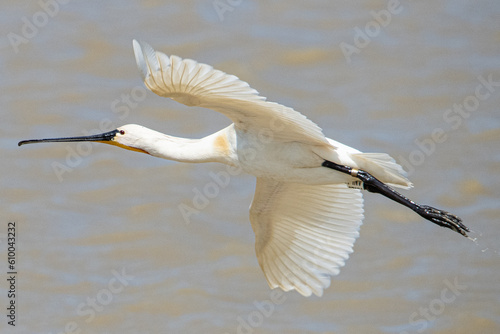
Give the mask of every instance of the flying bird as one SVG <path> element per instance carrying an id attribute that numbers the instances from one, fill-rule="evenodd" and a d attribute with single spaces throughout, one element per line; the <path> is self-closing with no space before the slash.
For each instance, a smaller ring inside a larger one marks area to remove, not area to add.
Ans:
<path id="1" fill-rule="evenodd" d="M 152 92 L 189 106 L 199 106 L 217 111 L 228 117 L 234 123 L 219 131 L 201 139 L 187 139 L 170 136 L 139 125 L 128 124 L 106 133 L 88 136 L 26 140 L 19 142 L 19 146 L 30 143 L 91 141 L 104 143 L 170 160 L 195 163 L 216 162 L 240 168 L 257 178 L 255 193 L 250 209 L 250 220 L 255 236 L 255 249 L 259 264 L 271 289 L 278 287 L 286 291 L 295 290 L 304 296 L 321 295 L 330 284 L 330 276 L 338 274 L 352 250 L 364 217 L 362 190 L 380 194 L 409 208 L 425 219 L 466 236 L 469 230 L 456 215 L 430 206 L 418 204 L 395 191 L 393 187 L 408 189 L 412 187 L 403 169 L 386 153 L 365 153 L 326 137 L 317 125 L 294 109 L 268 101 L 245 82 L 205 64 L 156 51 L 150 45 L 133 40 L 133 47 L 137 64 L 145 84 Z"/>

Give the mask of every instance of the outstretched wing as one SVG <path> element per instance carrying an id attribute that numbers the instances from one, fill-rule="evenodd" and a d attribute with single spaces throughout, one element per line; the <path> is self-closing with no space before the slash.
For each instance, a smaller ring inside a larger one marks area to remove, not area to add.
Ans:
<path id="1" fill-rule="evenodd" d="M 205 64 L 201 64 L 189 59 L 182 59 L 173 55 L 169 57 L 163 53 L 156 51 L 146 43 L 140 43 L 134 40 L 133 45 L 137 64 L 146 86 L 152 91 L 160 96 L 167 97 L 189 106 L 198 106 L 212 109 L 225 115 L 233 121 L 238 129 L 245 131 L 258 131 L 262 129 L 272 130 L 274 140 L 285 141 L 300 141 L 315 144 L 328 144 L 321 130 L 317 125 L 295 110 L 276 103 L 268 102 L 265 97 L 259 96 L 257 91 L 253 89 L 245 82 Z"/>
<path id="2" fill-rule="evenodd" d="M 259 263 L 271 288 L 279 287 L 286 291 L 295 289 L 304 296 L 310 296 L 312 292 L 319 297 L 330 284 L 330 276 L 337 275 L 351 252 L 355 240 L 358 236 L 363 217 L 363 199 L 360 190 L 348 188 L 345 184 L 321 185 L 310 185 L 278 182 L 271 180 L 258 178 L 253 202 L 250 211 L 250 220 L 256 236 L 255 247 Z"/>

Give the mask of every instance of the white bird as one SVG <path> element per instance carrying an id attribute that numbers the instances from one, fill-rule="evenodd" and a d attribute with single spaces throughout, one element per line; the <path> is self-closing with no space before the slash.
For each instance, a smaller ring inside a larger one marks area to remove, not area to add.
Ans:
<path id="1" fill-rule="evenodd" d="M 245 82 L 205 64 L 156 51 L 146 43 L 141 44 L 134 40 L 133 46 L 137 64 L 146 85 L 152 92 L 184 104 L 212 109 L 223 114 L 232 120 L 233 124 L 203 139 L 187 139 L 174 137 L 134 124 L 125 125 L 107 133 L 91 136 L 26 140 L 18 143 L 94 141 L 105 143 L 167 159 L 183 162 L 217 162 L 238 167 L 257 178 L 255 194 L 250 209 L 250 220 L 255 236 L 255 247 L 258 261 L 270 287 L 297 291 L 304 296 L 321 295 L 330 284 L 330 276 L 338 274 L 352 250 L 363 220 L 363 201 L 361 189 L 379 193 L 408 207 L 426 219 L 456 231 L 465 236 L 468 229 L 456 215 L 424 205 L 419 205 L 394 191 L 390 186 L 408 188 L 412 186 L 403 169 L 389 155 L 382 153 L 364 153 L 326 137 L 317 125 L 295 110 L 267 100 Z"/>

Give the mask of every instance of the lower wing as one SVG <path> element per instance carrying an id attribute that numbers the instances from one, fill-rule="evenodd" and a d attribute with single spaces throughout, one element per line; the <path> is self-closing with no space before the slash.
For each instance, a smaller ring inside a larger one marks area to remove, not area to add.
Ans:
<path id="1" fill-rule="evenodd" d="M 330 276 L 338 274 L 350 254 L 355 240 L 358 236 L 363 217 L 363 199 L 360 190 L 348 188 L 346 184 L 322 185 L 310 185 L 278 182 L 271 180 L 258 178 L 255 195 L 250 211 L 250 220 L 256 236 L 256 252 L 259 263 L 271 288 L 279 287 L 286 291 L 295 290 L 305 296 L 316 295 L 321 296 L 324 289 L 330 285 Z"/>

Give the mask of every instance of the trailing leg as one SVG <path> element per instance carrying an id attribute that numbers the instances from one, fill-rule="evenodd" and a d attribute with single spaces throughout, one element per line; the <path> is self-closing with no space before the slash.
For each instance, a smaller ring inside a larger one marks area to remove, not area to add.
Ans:
<path id="1" fill-rule="evenodd" d="M 466 232 L 469 232 L 469 228 L 460 222 L 463 221 L 457 216 L 443 210 L 440 210 L 430 206 L 418 204 L 399 193 L 367 172 L 350 167 L 341 165 L 328 161 L 324 161 L 323 166 L 352 176 L 361 180 L 363 184 L 363 188 L 370 192 L 378 193 L 409 208 L 424 218 L 440 226 L 451 229 L 467 237 Z"/>

